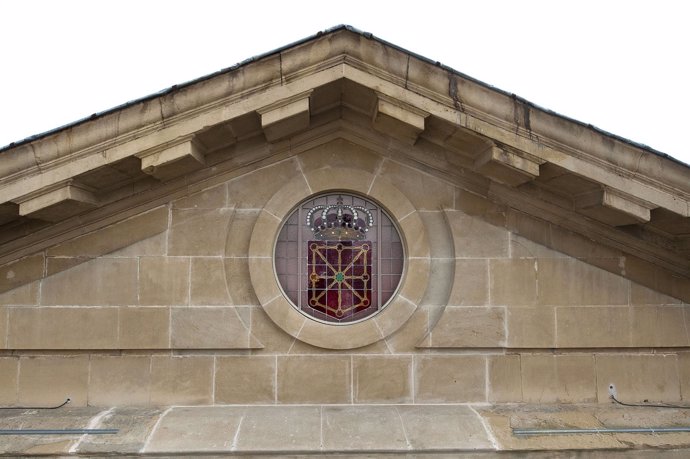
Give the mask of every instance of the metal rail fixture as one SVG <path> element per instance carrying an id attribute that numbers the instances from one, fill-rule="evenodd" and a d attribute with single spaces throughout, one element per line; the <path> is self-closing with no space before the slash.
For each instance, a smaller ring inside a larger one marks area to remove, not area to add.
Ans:
<path id="1" fill-rule="evenodd" d="M 529 429 L 513 428 L 513 434 L 517 436 L 556 435 L 585 434 L 605 434 L 628 433 L 641 433 L 646 434 L 667 433 L 690 432 L 690 426 L 683 426 L 679 427 L 660 427 L 638 428 L 578 428 L 556 429 Z"/>
<path id="2" fill-rule="evenodd" d="M 8 430 L 0 430 L 0 435 L 69 435 L 92 434 L 117 434 L 120 429 L 10 429 Z"/>

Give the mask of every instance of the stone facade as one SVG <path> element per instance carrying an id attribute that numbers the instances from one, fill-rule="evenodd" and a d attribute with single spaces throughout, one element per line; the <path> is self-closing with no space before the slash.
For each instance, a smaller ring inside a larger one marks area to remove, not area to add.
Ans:
<path id="1" fill-rule="evenodd" d="M 384 154 L 339 138 L 230 180 L 220 176 L 215 183 L 104 228 L 82 234 L 5 266 L 3 278 L 9 290 L 2 294 L 2 326 L 3 404 L 51 404 L 70 396 L 74 405 L 117 405 L 290 403 L 609 402 L 608 383 L 615 383 L 622 397 L 674 402 L 690 398 L 685 363 L 690 315 L 682 300 L 645 287 L 625 276 L 626 258 L 622 254 L 484 199 Z M 322 324 L 299 314 L 280 293 L 272 266 L 273 242 L 284 215 L 302 198 L 329 188 L 364 192 L 387 207 L 398 220 L 409 253 L 405 276 L 398 297 L 379 316 L 347 327 Z M 519 235 L 525 226 L 558 242 L 549 247 Z M 618 275 L 603 269 L 600 265 L 618 266 Z M 337 161 L 347 160 L 347 172 L 339 171 Z"/>
<path id="2" fill-rule="evenodd" d="M 160 99 L 168 118 L 157 121 L 148 100 L 118 111 L 121 126 L 128 118 L 142 136 L 129 135 L 124 127 L 110 130 L 112 114 L 90 122 L 100 131 L 77 125 L 68 130 L 77 140 L 64 152 L 62 131 L 32 142 L 38 158 L 44 152 L 51 169 L 34 171 L 26 162 L 26 144 L 1 152 L 8 221 L 0 230 L 3 246 L 0 270 L 0 406 L 57 405 L 69 396 L 73 407 L 200 405 L 402 405 L 527 403 L 544 404 L 608 404 L 610 383 L 622 400 L 677 403 L 690 400 L 690 282 L 683 234 L 660 228 L 688 225 L 690 191 L 674 184 L 690 177 L 690 170 L 648 151 L 592 131 L 573 139 L 567 131 L 583 128 L 453 74 L 456 102 L 444 106 L 434 92 L 447 93 L 448 71 L 342 28 L 325 36 L 281 52 L 283 72 L 294 80 L 269 84 L 274 54 L 231 71 L 232 89 L 217 76 Z M 342 327 L 320 323 L 299 313 L 281 292 L 273 267 L 273 248 L 281 224 L 299 201 L 325 191 L 352 192 L 379 203 L 397 223 L 405 245 L 405 269 L 400 289 L 387 308 L 371 319 Z M 395 78 L 373 89 L 362 65 L 348 68 L 352 56 L 372 65 L 387 48 L 388 60 L 377 63 L 393 75 L 406 66 L 410 83 L 416 78 L 418 92 L 408 96 Z M 624 196 L 606 180 L 628 161 L 612 155 L 637 154 L 643 178 L 621 175 L 616 181 L 631 180 Z M 340 41 L 358 43 L 352 54 L 325 70 L 317 67 L 342 55 Z M 110 164 L 85 165 L 96 150 L 114 160 Z M 654 175 L 664 168 L 672 178 L 662 187 Z M 599 170 L 584 161 L 585 155 L 600 156 Z M 228 98 L 221 92 L 243 94 L 250 102 Z M 72 191 L 88 187 L 93 202 Z M 497 115 L 511 107 L 515 112 L 505 115 L 516 131 Z M 322 72 L 344 72 L 330 83 Z M 53 179 L 65 193 L 43 186 Z M 462 126 L 449 127 L 454 116 Z"/>

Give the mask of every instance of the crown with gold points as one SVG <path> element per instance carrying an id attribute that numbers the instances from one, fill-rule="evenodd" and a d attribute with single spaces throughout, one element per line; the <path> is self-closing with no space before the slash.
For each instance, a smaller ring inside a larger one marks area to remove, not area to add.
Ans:
<path id="1" fill-rule="evenodd" d="M 371 211 L 361 206 L 347 205 L 343 203 L 342 197 L 338 197 L 336 204 L 326 205 L 318 205 L 312 208 L 307 212 L 306 223 L 313 233 L 316 240 L 362 240 L 366 238 L 366 234 L 374 224 L 374 219 Z"/>

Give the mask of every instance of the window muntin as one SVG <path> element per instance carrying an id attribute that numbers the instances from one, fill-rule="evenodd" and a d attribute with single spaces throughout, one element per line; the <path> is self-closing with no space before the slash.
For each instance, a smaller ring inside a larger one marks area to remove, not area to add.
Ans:
<path id="1" fill-rule="evenodd" d="M 308 198 L 299 205 L 288 217 L 281 228 L 274 250 L 275 269 L 280 286 L 297 310 L 311 318 L 330 324 L 346 324 L 364 320 L 383 309 L 398 289 L 404 267 L 404 250 L 398 229 L 384 210 L 377 204 L 360 196 L 344 193 L 332 193 Z"/>

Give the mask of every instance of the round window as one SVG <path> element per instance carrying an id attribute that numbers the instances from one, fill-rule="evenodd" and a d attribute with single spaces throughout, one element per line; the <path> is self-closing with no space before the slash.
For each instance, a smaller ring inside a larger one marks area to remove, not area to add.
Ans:
<path id="1" fill-rule="evenodd" d="M 307 198 L 288 217 L 281 228 L 275 247 L 274 256 L 276 273 L 282 290 L 297 310 L 311 318 L 330 324 L 344 324 L 356 322 L 372 316 L 383 309 L 396 292 L 402 276 L 404 261 L 403 245 L 397 228 L 383 209 L 375 203 L 362 197 L 349 194 L 334 193 Z"/>

